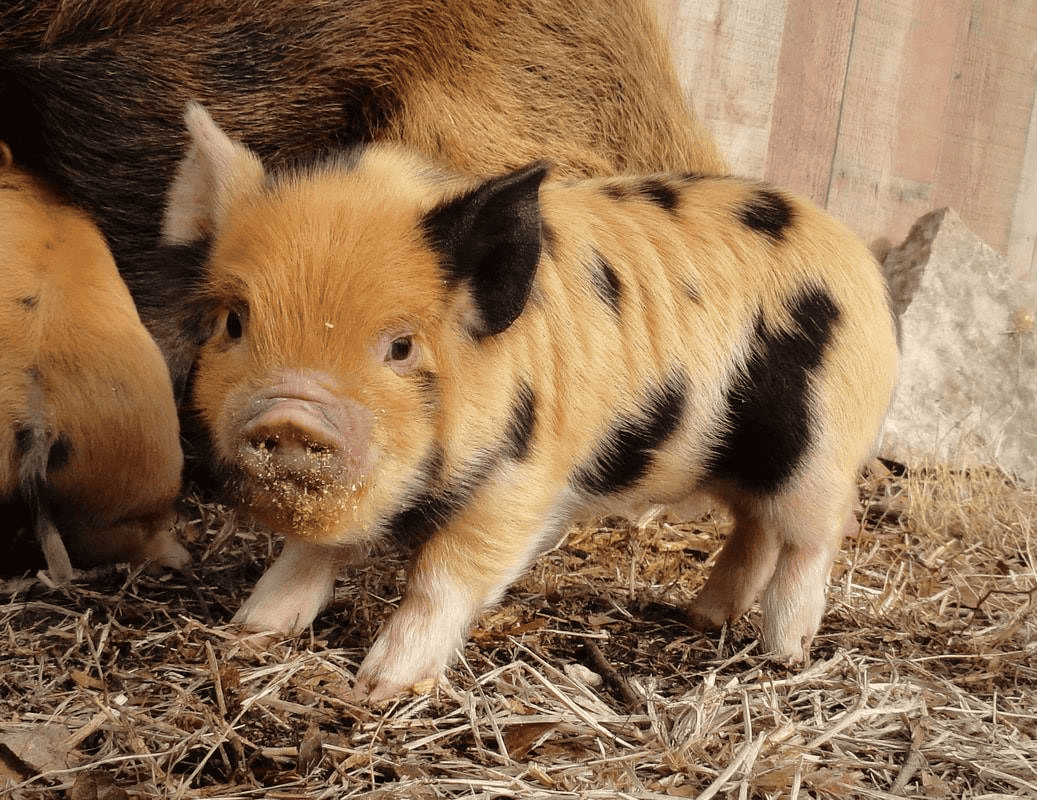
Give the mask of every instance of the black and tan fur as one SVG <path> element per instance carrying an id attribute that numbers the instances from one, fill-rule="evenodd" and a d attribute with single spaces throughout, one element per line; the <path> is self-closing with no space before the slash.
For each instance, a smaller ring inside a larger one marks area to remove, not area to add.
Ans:
<path id="1" fill-rule="evenodd" d="M 186 142 L 180 115 L 189 99 L 201 100 L 229 133 L 251 147 L 272 167 L 312 161 L 350 145 L 376 140 L 403 141 L 465 173 L 488 176 L 546 157 L 562 171 L 581 175 L 668 170 L 723 171 L 723 161 L 711 137 L 684 102 L 666 43 L 645 0 L 142 0 L 16 0 L 0 6 L 0 133 L 24 164 L 94 216 L 106 236 L 143 319 L 166 354 L 178 393 L 184 387 L 198 340 L 196 321 L 180 303 L 185 284 L 195 279 L 200 247 L 161 251 L 158 236 L 164 195 Z"/>
<path id="2" fill-rule="evenodd" d="M 708 492 L 728 501 L 737 524 L 692 611 L 703 624 L 716 625 L 739 616 L 761 596 L 766 647 L 792 659 L 804 658 L 822 616 L 826 576 L 854 504 L 856 473 L 875 445 L 895 381 L 898 357 L 883 281 L 867 247 L 812 204 L 776 188 L 740 179 L 679 173 L 572 181 L 553 177 L 541 163 L 481 183 L 440 172 L 409 150 L 375 145 L 305 171 L 267 175 L 255 155 L 226 138 L 198 106 L 187 114 L 194 145 L 170 196 L 166 234 L 187 237 L 201 225 L 216 232 L 202 304 L 213 330 L 200 355 L 194 400 L 231 490 L 254 515 L 289 535 L 283 553 L 235 619 L 250 628 L 296 631 L 309 624 L 332 588 L 336 553 L 347 559 L 369 541 L 398 535 L 420 541 L 401 606 L 384 628 L 358 673 L 358 695 L 378 698 L 437 674 L 462 642 L 473 619 L 578 517 L 638 512 Z"/>
<path id="3" fill-rule="evenodd" d="M 100 232 L 87 215 L 71 207 L 41 181 L 13 164 L 8 147 L 0 142 L 0 492 L 4 539 L 1 551 L 6 552 L 17 533 L 13 520 L 26 520 L 35 530 L 54 580 L 70 580 L 74 567 L 121 560 L 183 567 L 189 558 L 172 531 L 183 460 L 171 383 L 161 353 L 142 324 Z"/>

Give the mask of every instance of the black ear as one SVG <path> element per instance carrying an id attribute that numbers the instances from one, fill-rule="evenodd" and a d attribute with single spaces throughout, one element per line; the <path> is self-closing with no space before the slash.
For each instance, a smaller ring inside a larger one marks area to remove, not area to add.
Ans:
<path id="1" fill-rule="evenodd" d="M 448 280 L 455 285 L 464 285 L 471 292 L 478 316 L 469 323 L 472 334 L 478 338 L 494 335 L 508 328 L 523 310 L 528 299 L 540 257 L 542 240 L 539 187 L 548 170 L 546 163 L 538 162 L 512 173 L 493 179 L 431 211 L 424 220 L 424 228 L 432 245 L 442 256 Z"/>

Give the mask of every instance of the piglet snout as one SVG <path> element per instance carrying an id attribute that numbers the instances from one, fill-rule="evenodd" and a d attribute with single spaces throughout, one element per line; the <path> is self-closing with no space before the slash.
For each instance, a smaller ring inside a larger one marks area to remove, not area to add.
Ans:
<path id="1" fill-rule="evenodd" d="M 363 409 L 355 403 L 337 398 L 317 380 L 291 372 L 265 390 L 255 395 L 247 408 L 239 439 L 239 460 L 245 470 L 261 480 L 287 480 L 315 488 L 341 482 L 343 478 L 362 474 L 367 465 L 370 423 Z"/>
<path id="2" fill-rule="evenodd" d="M 334 466 L 348 446 L 343 435 L 331 424 L 321 419 L 318 409 L 314 409 L 306 402 L 292 399 L 280 401 L 245 427 L 239 453 L 245 463 L 259 469 L 274 469 L 280 472 L 304 474 L 312 471 L 322 472 Z"/>

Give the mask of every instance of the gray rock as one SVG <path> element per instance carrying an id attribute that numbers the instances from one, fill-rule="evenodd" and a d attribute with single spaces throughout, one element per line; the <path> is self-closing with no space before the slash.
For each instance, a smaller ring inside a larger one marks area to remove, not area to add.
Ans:
<path id="1" fill-rule="evenodd" d="M 1037 338 L 1032 287 L 1012 278 L 1006 260 L 974 235 L 951 209 L 939 209 L 919 219 L 903 244 L 889 252 L 882 267 L 890 286 L 893 309 L 898 313 L 903 357 L 900 382 L 888 420 L 881 455 L 910 463 L 935 460 L 959 466 L 996 465 L 1028 484 L 1037 483 Z"/>

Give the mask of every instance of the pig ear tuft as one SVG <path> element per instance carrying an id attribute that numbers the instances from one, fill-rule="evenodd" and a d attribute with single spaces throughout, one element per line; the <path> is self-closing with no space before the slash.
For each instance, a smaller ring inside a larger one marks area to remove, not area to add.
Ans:
<path id="1" fill-rule="evenodd" d="M 205 238 L 218 228 L 230 205 L 237 197 L 255 190 L 263 183 L 264 171 L 258 158 L 244 146 L 228 137 L 200 104 L 192 102 L 187 105 L 185 120 L 190 139 L 189 147 L 178 168 L 168 193 L 162 231 L 164 241 L 171 244 L 188 244 Z"/>
<path id="2" fill-rule="evenodd" d="M 548 164 L 537 162 L 515 172 L 491 180 L 433 210 L 425 219 L 425 229 L 433 245 L 444 257 L 444 267 L 451 282 L 465 286 L 471 293 L 477 315 L 467 326 L 477 338 L 494 335 L 508 328 L 523 310 L 528 299 L 540 257 L 542 242 L 542 224 L 538 189 L 548 170 Z"/>

